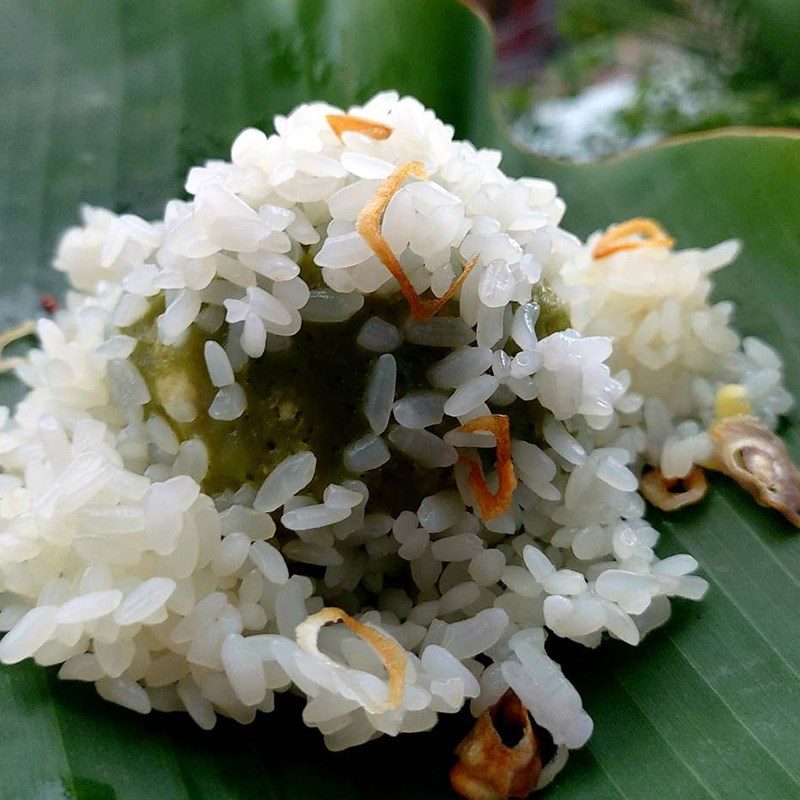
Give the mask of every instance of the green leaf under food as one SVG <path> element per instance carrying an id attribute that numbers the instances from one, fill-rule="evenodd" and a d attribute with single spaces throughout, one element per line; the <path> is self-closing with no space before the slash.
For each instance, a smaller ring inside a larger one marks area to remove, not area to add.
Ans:
<path id="1" fill-rule="evenodd" d="M 717 296 L 736 299 L 741 330 L 764 337 L 784 354 L 789 389 L 800 393 L 797 309 L 800 304 L 800 139 L 787 135 L 724 135 L 689 139 L 594 166 L 554 165 L 521 152 L 494 126 L 488 104 L 492 57 L 492 34 L 467 5 L 451 0 L 186 0 L 182 2 L 5 0 L 0 15 L 0 327 L 36 312 L 40 291 L 64 292 L 60 277 L 48 268 L 58 230 L 75 221 L 80 201 L 156 216 L 191 162 L 224 154 L 231 137 L 248 123 L 269 126 L 271 116 L 310 98 L 348 104 L 389 86 L 418 96 L 456 126 L 457 134 L 504 149 L 509 172 L 553 177 L 570 207 L 565 224 L 581 234 L 634 214 L 657 217 L 688 247 L 739 235 L 746 245 L 739 263 L 719 276 Z M 702 604 L 677 603 L 672 622 L 636 649 L 610 642 L 595 652 L 564 644 L 557 648 L 596 722 L 590 746 L 576 753 L 547 797 L 575 800 L 781 800 L 800 796 L 800 534 L 726 482 L 716 480 L 704 505 L 655 521 L 662 532 L 661 553 L 685 550 L 696 555 L 713 586 Z M 0 799 L 5 800 L 216 800 L 366 798 L 446 800 L 450 796 L 446 776 L 449 754 L 469 723 L 462 717 L 444 718 L 433 734 L 385 738 L 358 750 L 330 755 L 299 719 L 301 702 L 285 697 L 278 711 L 245 728 L 227 721 L 206 734 L 181 715 L 141 717 L 100 701 L 90 686 L 59 683 L 52 672 L 28 664 L 0 669 Z M 784 431 L 794 457 L 800 456 L 798 429 L 789 424 Z M 0 387 L 7 402 L 21 393 L 8 379 Z"/>

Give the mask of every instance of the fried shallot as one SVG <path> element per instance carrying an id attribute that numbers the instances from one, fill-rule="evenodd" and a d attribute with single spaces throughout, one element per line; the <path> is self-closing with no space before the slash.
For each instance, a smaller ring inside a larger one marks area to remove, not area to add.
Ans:
<path id="1" fill-rule="evenodd" d="M 792 461 L 784 443 L 769 427 L 756 417 L 741 415 L 719 420 L 710 431 L 720 469 L 725 474 L 732 478 L 760 503 L 778 510 L 793 526 L 800 527 L 800 472 Z"/>
<path id="2" fill-rule="evenodd" d="M 500 516 L 507 511 L 511 504 L 513 493 L 518 483 L 511 458 L 510 424 L 508 415 L 494 414 L 474 418 L 462 426 L 460 430 L 468 433 L 484 431 L 494 434 L 496 441 L 496 460 L 498 476 L 498 487 L 496 492 L 491 492 L 487 485 L 480 461 L 462 455 L 461 460 L 468 465 L 470 471 L 469 478 L 470 487 L 481 512 L 481 517 L 486 521 Z"/>
<path id="3" fill-rule="evenodd" d="M 509 689 L 496 704 L 482 713 L 472 729 L 456 748 L 457 762 L 450 770 L 451 787 L 466 800 L 504 800 L 508 798 L 525 798 L 537 786 L 542 770 L 542 760 L 539 743 L 528 711 L 514 692 Z"/>
<path id="4" fill-rule="evenodd" d="M 341 609 L 333 607 L 326 607 L 306 618 L 297 627 L 295 633 L 296 639 L 301 648 L 317 656 L 325 657 L 319 650 L 317 641 L 321 628 L 328 623 L 342 622 L 348 628 L 370 645 L 382 660 L 388 675 L 388 698 L 386 702 L 369 709 L 370 713 L 380 713 L 399 707 L 403 698 L 407 660 L 407 653 L 396 641 L 378 629 L 357 620 Z"/>
<path id="5" fill-rule="evenodd" d="M 397 168 L 376 191 L 359 213 L 356 223 L 357 231 L 383 264 L 397 281 L 415 319 L 426 320 L 436 315 L 454 295 L 477 263 L 478 255 L 469 261 L 441 298 L 422 298 L 417 292 L 407 275 L 402 265 L 381 233 L 382 217 L 392 197 L 409 177 L 426 178 L 424 167 L 420 162 L 411 161 Z"/>
<path id="6" fill-rule="evenodd" d="M 625 251 L 648 247 L 659 247 L 670 248 L 674 245 L 674 241 L 658 223 L 653 220 L 645 218 L 635 218 L 609 227 L 596 243 L 593 252 L 593 258 L 600 260 L 621 251 Z"/>
<path id="7" fill-rule="evenodd" d="M 356 132 L 377 140 L 383 140 L 388 138 L 394 129 L 384 124 L 352 115 L 346 114 L 332 114 L 326 116 L 326 120 L 333 131 L 341 141 L 344 132 Z"/>
<path id="8" fill-rule="evenodd" d="M 660 510 L 670 512 L 699 502 L 705 496 L 708 486 L 704 470 L 696 465 L 684 478 L 667 478 L 658 467 L 653 469 L 643 475 L 640 484 L 641 493 L 647 501 Z"/>

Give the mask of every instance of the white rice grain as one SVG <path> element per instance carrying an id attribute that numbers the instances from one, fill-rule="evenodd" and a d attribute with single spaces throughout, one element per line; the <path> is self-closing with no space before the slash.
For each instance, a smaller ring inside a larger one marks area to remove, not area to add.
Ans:
<path id="1" fill-rule="evenodd" d="M 379 357 L 372 369 L 368 379 L 363 405 L 364 413 L 374 434 L 379 435 L 383 433 L 388 425 L 395 397 L 397 368 L 395 358 L 390 354 L 385 354 Z"/>
<path id="2" fill-rule="evenodd" d="M 102 617 L 115 611 L 124 598 L 121 591 L 113 589 L 111 590 L 92 592 L 73 598 L 60 606 L 55 618 L 58 625 L 68 625 L 87 622 Z"/>
<path id="3" fill-rule="evenodd" d="M 232 367 L 224 348 L 215 341 L 206 341 L 204 348 L 204 357 L 210 380 L 214 386 L 220 388 L 233 383 L 235 379 Z"/>
<path id="4" fill-rule="evenodd" d="M 208 411 L 209 416 L 213 419 L 221 421 L 231 421 L 241 416 L 247 408 L 247 398 L 245 392 L 239 384 L 235 383 L 222 387 L 216 394 Z"/>
<path id="5" fill-rule="evenodd" d="M 115 622 L 120 625 L 129 625 L 143 620 L 155 613 L 158 609 L 162 608 L 177 587 L 175 581 L 169 578 L 162 578 L 156 577 L 143 582 L 129 594 L 125 598 L 114 613 L 113 617 Z"/>
<path id="6" fill-rule="evenodd" d="M 406 456 L 426 468 L 446 467 L 454 465 L 459 457 L 454 447 L 428 431 L 410 429 L 399 426 L 393 426 L 390 430 L 388 436 L 391 443 Z"/>
<path id="7" fill-rule="evenodd" d="M 29 611 L 22 618 L 0 641 L 0 661 L 4 664 L 15 664 L 33 655 L 55 632 L 57 626 L 56 615 L 58 610 L 56 606 L 43 605 Z"/>
<path id="8" fill-rule="evenodd" d="M 353 474 L 360 474 L 380 467 L 390 459 L 389 449 L 381 438 L 371 434 L 354 441 L 345 447 L 343 455 L 344 467 Z"/>
<path id="9" fill-rule="evenodd" d="M 357 337 L 357 344 L 368 351 L 379 353 L 389 353 L 397 349 L 402 342 L 402 335 L 396 327 L 378 317 L 370 317 L 362 326 Z"/>
<path id="10" fill-rule="evenodd" d="M 260 488 L 252 506 L 258 511 L 269 512 L 277 509 L 311 482 L 316 468 L 316 459 L 313 453 L 307 451 L 295 454 L 286 458 L 275 467 Z"/>

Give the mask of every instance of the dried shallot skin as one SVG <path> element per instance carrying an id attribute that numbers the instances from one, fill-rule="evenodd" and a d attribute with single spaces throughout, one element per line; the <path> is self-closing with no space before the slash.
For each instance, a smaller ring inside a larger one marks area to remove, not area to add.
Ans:
<path id="1" fill-rule="evenodd" d="M 800 472 L 792 461 L 783 441 L 758 418 L 741 415 L 722 419 L 711 430 L 711 436 L 715 446 L 720 469 L 755 497 L 757 501 L 782 513 L 786 519 L 796 527 L 800 527 Z"/>
<path id="2" fill-rule="evenodd" d="M 542 769 L 542 762 L 537 739 L 528 711 L 513 691 L 508 690 L 496 704 L 482 713 L 472 729 L 455 750 L 459 760 L 451 769 L 450 778 L 452 788 L 460 795 L 468 800 L 498 800 L 527 797 L 537 786 Z M 496 726 L 496 721 L 504 728 L 513 730 L 520 737 L 511 747 L 504 742 Z"/>
<path id="3" fill-rule="evenodd" d="M 685 478 L 679 479 L 666 478 L 659 468 L 654 468 L 643 476 L 640 483 L 640 490 L 645 499 L 652 505 L 662 511 L 669 512 L 700 502 L 706 494 L 708 486 L 703 469 L 696 465 Z M 681 487 L 681 491 L 675 491 L 677 487 Z"/>

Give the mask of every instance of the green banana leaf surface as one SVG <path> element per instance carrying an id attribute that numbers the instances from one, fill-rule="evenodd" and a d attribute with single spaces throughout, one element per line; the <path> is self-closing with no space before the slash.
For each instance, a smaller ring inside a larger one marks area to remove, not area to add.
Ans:
<path id="1" fill-rule="evenodd" d="M 737 132 L 686 139 L 587 167 L 547 162 L 520 151 L 496 124 L 488 101 L 493 59 L 493 33 L 475 10 L 457 0 L 104 0 L 5 0 L 0 5 L 0 328 L 35 313 L 41 292 L 64 293 L 62 279 L 48 267 L 59 230 L 75 221 L 82 201 L 156 217 L 167 199 L 180 193 L 187 166 L 206 158 L 224 156 L 233 135 L 248 124 L 270 128 L 272 115 L 314 98 L 347 105 L 388 87 L 416 95 L 456 127 L 457 135 L 503 150 L 507 172 L 552 177 L 569 205 L 565 225 L 582 236 L 615 220 L 642 215 L 658 218 L 686 246 L 706 246 L 734 235 L 745 243 L 741 259 L 718 277 L 716 296 L 736 300 L 738 327 L 775 345 L 785 358 L 789 389 L 800 394 L 800 138 L 786 133 Z M 612 641 L 593 651 L 564 643 L 557 651 L 595 721 L 595 734 L 546 793 L 547 800 L 781 800 L 800 797 L 800 535 L 774 513 L 758 507 L 736 487 L 715 479 L 706 502 L 669 518 L 654 515 L 663 555 L 681 550 L 695 554 L 712 586 L 703 603 L 676 603 L 671 622 L 635 649 Z M 299 719 L 302 703 L 286 696 L 276 712 L 245 728 L 225 720 L 207 734 L 181 715 L 138 715 L 99 701 L 91 686 L 60 683 L 52 670 L 25 664 L 0 669 L 0 799 L 5 800 L 325 800 L 331 799 L 438 800 L 451 797 L 446 778 L 453 748 L 471 723 L 465 715 L 444 719 L 433 733 L 380 740 L 357 750 L 331 755 Z M 782 431 L 794 456 L 800 456 L 799 431 L 790 418 Z M 0 394 L 7 403 L 21 395 L 12 378 L 3 378 Z"/>

